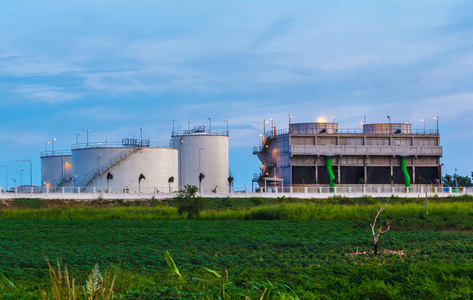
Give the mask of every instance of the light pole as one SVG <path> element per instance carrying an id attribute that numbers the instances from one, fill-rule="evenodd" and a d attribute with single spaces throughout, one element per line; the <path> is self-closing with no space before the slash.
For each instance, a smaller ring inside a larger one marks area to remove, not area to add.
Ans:
<path id="1" fill-rule="evenodd" d="M 54 141 L 56 141 L 56 138 L 53 138 L 52 141 L 52 154 L 54 157 Z"/>
<path id="2" fill-rule="evenodd" d="M 439 127 L 438 114 L 437 116 L 433 118 L 436 120 L 437 134 L 439 134 Z"/>
<path id="3" fill-rule="evenodd" d="M 188 125 L 188 130 L 190 130 L 190 126 L 191 122 L 189 120 Z"/>
<path id="4" fill-rule="evenodd" d="M 78 145 L 80 133 L 77 133 L 76 136 L 76 145 Z"/>
<path id="5" fill-rule="evenodd" d="M 228 120 L 224 120 L 225 123 L 226 121 L 226 125 L 227 131 L 226 129 L 227 132 L 227 136 L 228 134 L 228 129 L 229 131 L 228 126 Z"/>
<path id="6" fill-rule="evenodd" d="M 23 159 L 17 159 L 17 162 L 26 161 L 28 161 L 30 164 L 30 185 L 32 188 L 32 162 L 31 160 Z"/>
<path id="7" fill-rule="evenodd" d="M 422 122 L 423 122 L 424 126 L 424 132 L 425 134 L 426 126 L 426 120 L 424 119 L 419 120 Z"/>
<path id="8" fill-rule="evenodd" d="M 46 155 L 47 157 L 48 148 L 48 144 L 50 144 L 50 143 L 48 140 L 46 143 L 45 141 L 46 151 Z"/>
<path id="9" fill-rule="evenodd" d="M 391 124 L 391 120 L 390 116 L 387 116 L 389 124 Z"/>
<path id="10" fill-rule="evenodd" d="M 199 173 L 201 173 L 201 150 L 202 150 L 206 149 L 203 147 L 199 149 Z"/>
<path id="11" fill-rule="evenodd" d="M 211 133 L 211 119 L 209 116 L 208 120 L 209 118 L 209 133 Z"/>
<path id="12" fill-rule="evenodd" d="M 264 125 L 263 123 L 264 127 L 263 135 L 264 137 L 266 133 L 265 129 L 265 125 L 269 122 L 264 119 Z"/>
<path id="13" fill-rule="evenodd" d="M 292 120 L 292 116 L 290 113 L 289 115 L 289 123 L 290 125 Z"/>
<path id="14" fill-rule="evenodd" d="M 172 120 L 173 124 L 172 135 L 174 135 L 175 123 L 176 119 L 174 119 Z"/>
<path id="15" fill-rule="evenodd" d="M 331 123 L 335 123 L 335 116 L 332 116 L 332 117 L 333 122 Z"/>
<path id="16" fill-rule="evenodd" d="M 97 154 L 97 166 L 96 181 L 96 190 L 98 186 L 99 174 L 99 160 L 101 156 L 101 154 Z"/>
<path id="17" fill-rule="evenodd" d="M 271 124 L 271 130 L 273 127 L 273 118 L 270 118 Z"/>
<path id="18" fill-rule="evenodd" d="M 5 184 L 6 188 L 5 191 L 8 190 L 8 175 L 7 166 L 5 165 L 0 165 L 0 167 L 4 167 L 5 169 Z"/>
<path id="19" fill-rule="evenodd" d="M 107 137 L 104 137 L 105 144 L 107 147 Z"/>
<path id="20" fill-rule="evenodd" d="M 20 186 L 23 186 L 22 181 L 23 172 L 27 170 L 23 169 L 21 169 L 20 174 L 21 172 L 20 179 Z"/>
<path id="21" fill-rule="evenodd" d="M 87 144 L 86 144 L 88 148 L 89 144 L 89 132 L 91 132 L 91 130 L 87 130 Z"/>
<path id="22" fill-rule="evenodd" d="M 140 128 L 140 139 L 141 146 L 142 148 L 143 142 L 142 143 L 143 138 L 142 140 L 143 134 L 142 128 Z"/>

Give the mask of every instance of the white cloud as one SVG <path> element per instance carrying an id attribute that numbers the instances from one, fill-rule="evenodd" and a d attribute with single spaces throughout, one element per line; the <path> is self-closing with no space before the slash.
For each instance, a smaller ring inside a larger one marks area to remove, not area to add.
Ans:
<path id="1" fill-rule="evenodd" d="M 65 88 L 43 85 L 23 85 L 13 90 L 16 93 L 22 94 L 24 96 L 37 102 L 43 102 L 51 104 L 70 101 L 78 98 L 83 95 L 76 93 L 67 92 Z"/>

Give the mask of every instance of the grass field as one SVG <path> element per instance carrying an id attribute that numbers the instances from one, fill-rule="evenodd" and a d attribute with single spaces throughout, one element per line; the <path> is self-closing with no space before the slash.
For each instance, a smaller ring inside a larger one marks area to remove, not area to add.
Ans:
<path id="1" fill-rule="evenodd" d="M 260 299 L 266 287 L 274 286 L 274 291 L 301 299 L 467 299 L 473 297 L 472 202 L 464 198 L 441 201 L 432 198 L 429 204 L 429 215 L 425 214 L 425 199 L 398 200 L 391 199 L 381 219 L 392 216 L 392 230 L 380 238 L 379 249 L 381 254 L 377 259 L 373 255 L 372 237 L 369 225 L 379 206 L 375 199 L 360 199 L 359 204 L 345 203 L 343 199 L 333 199 L 328 201 L 281 199 L 270 202 L 256 199 L 243 203 L 229 199 L 214 203 L 201 216 L 202 220 L 188 221 L 178 216 L 173 206 L 154 203 L 127 204 L 93 203 L 83 206 L 62 203 L 53 207 L 40 201 L 20 200 L 0 212 L 0 266 L 5 277 L 0 285 L 0 291 L 5 299 L 39 299 L 41 290 L 48 292 L 51 285 L 44 255 L 54 262 L 59 258 L 79 284 L 84 283 L 93 266 L 98 262 L 103 271 L 119 268 L 115 292 L 124 299 L 154 299 L 158 298 L 179 299 L 216 299 L 224 287 L 230 299 Z M 179 281 L 176 276 L 171 275 L 164 257 L 165 250 L 170 252 L 184 279 Z M 201 266 L 217 271 L 225 280 L 206 272 Z"/>

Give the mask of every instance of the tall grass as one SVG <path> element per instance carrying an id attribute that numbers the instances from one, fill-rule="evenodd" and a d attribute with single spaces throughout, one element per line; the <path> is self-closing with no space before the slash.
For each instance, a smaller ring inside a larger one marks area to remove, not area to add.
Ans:
<path id="1" fill-rule="evenodd" d="M 368 220 L 372 218 L 380 204 L 360 205 L 351 205 L 327 203 L 314 203 L 288 203 L 233 209 L 212 209 L 204 210 L 199 217 L 203 220 L 285 220 L 298 221 L 321 220 Z M 7 219 L 17 219 L 64 220 L 68 219 L 85 220 L 119 219 L 140 220 L 183 220 L 186 216 L 179 216 L 176 208 L 162 205 L 151 207 L 95 207 L 91 206 L 77 207 L 58 207 L 34 209 L 18 209 L 1 211 L 0 218 Z M 429 216 L 470 216 L 473 211 L 473 202 L 430 202 L 429 207 Z M 405 203 L 387 204 L 386 214 L 394 218 L 402 218 L 413 216 L 425 215 L 425 203 Z"/>

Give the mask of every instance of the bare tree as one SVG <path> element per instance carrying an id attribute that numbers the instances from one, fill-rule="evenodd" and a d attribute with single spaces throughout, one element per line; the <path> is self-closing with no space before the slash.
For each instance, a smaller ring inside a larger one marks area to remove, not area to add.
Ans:
<path id="1" fill-rule="evenodd" d="M 377 247 L 380 236 L 390 230 L 391 222 L 389 218 L 387 219 L 386 224 L 386 230 L 382 231 L 382 224 L 380 225 L 378 230 L 375 229 L 377 220 L 380 213 L 386 209 L 386 208 L 387 207 L 383 206 L 378 209 L 378 210 L 373 223 L 369 225 L 371 226 L 374 242 L 374 254 L 377 258 Z"/>

